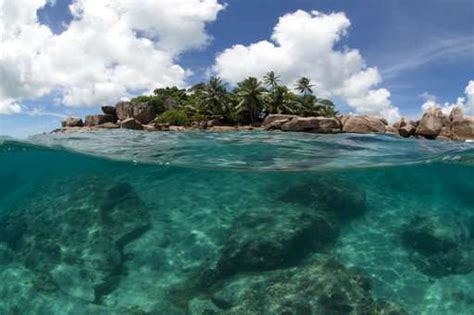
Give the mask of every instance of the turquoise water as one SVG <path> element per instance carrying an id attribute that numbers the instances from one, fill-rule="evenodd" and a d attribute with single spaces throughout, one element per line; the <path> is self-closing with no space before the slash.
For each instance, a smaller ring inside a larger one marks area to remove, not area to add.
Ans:
<path id="1" fill-rule="evenodd" d="M 319 135 L 298 133 L 260 132 L 213 133 L 207 132 L 171 133 L 147 133 L 121 130 L 36 136 L 22 142 L 4 138 L 0 142 L 0 314 L 390 314 L 474 314 L 474 143 L 400 139 L 384 135 Z"/>

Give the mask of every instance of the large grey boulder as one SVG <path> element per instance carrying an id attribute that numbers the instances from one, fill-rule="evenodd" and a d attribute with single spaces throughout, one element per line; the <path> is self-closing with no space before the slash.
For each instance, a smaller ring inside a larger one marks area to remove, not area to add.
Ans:
<path id="1" fill-rule="evenodd" d="M 125 101 L 121 101 L 116 104 L 116 113 L 118 120 L 124 120 L 128 118 L 132 118 L 133 116 L 133 112 L 132 107 L 133 109 L 133 104 L 130 102 Z"/>
<path id="2" fill-rule="evenodd" d="M 127 129 L 139 130 L 143 130 L 143 126 L 140 122 L 133 118 L 128 118 L 120 122 L 120 128 Z"/>
<path id="3" fill-rule="evenodd" d="M 116 106 L 116 110 L 117 116 L 119 120 L 124 120 L 128 118 L 134 118 L 142 124 L 148 124 L 156 118 L 157 113 L 154 106 L 149 102 L 136 103 L 126 102 L 119 102 Z"/>
<path id="4" fill-rule="evenodd" d="M 296 117 L 281 125 L 281 130 L 286 131 L 309 131 L 319 133 L 337 133 L 341 131 L 341 125 L 339 120 L 335 118 L 319 117 Z"/>
<path id="5" fill-rule="evenodd" d="M 115 122 L 117 119 L 117 114 L 116 107 L 114 106 L 102 106 L 101 109 L 104 114 L 112 115 L 115 119 Z"/>
<path id="6" fill-rule="evenodd" d="M 458 106 L 455 106 L 451 111 L 449 116 L 449 120 L 452 122 L 458 122 L 463 120 L 464 118 L 464 114 L 462 108 Z"/>
<path id="7" fill-rule="evenodd" d="M 156 118 L 157 114 L 155 108 L 152 103 L 148 102 L 141 102 L 143 103 L 139 103 L 133 104 L 132 109 L 132 117 L 139 121 L 142 124 L 147 124 L 154 120 Z"/>
<path id="8" fill-rule="evenodd" d="M 343 132 L 352 133 L 385 133 L 386 129 L 386 125 L 384 120 L 380 118 L 364 115 L 343 115 L 340 119 L 343 125 L 342 129 Z"/>
<path id="9" fill-rule="evenodd" d="M 469 116 L 465 117 L 461 120 L 457 120 L 457 119 L 452 122 L 451 129 L 451 136 L 453 140 L 465 140 L 474 139 L 474 116 Z"/>
<path id="10" fill-rule="evenodd" d="M 400 136 L 405 137 L 409 137 L 415 134 L 416 127 L 415 123 L 405 118 L 401 118 L 400 122 L 399 122 L 395 125 L 398 126 L 398 132 Z"/>
<path id="11" fill-rule="evenodd" d="M 107 114 L 99 114 L 95 115 L 89 115 L 85 117 L 85 126 L 98 126 L 107 123 L 115 123 L 116 121 L 113 115 Z"/>
<path id="12" fill-rule="evenodd" d="M 66 117 L 62 122 L 62 127 L 81 127 L 83 126 L 83 122 L 81 118 L 73 117 Z"/>
<path id="13" fill-rule="evenodd" d="M 450 123 L 448 117 L 438 108 L 432 107 L 427 109 L 423 115 L 416 129 L 415 134 L 421 136 L 432 139 L 436 138 L 443 131 L 443 127 L 445 127 L 444 134 L 447 132 L 446 127 L 450 128 L 449 127 Z"/>
<path id="14" fill-rule="evenodd" d="M 271 114 L 267 116 L 262 123 L 262 127 L 265 128 L 269 125 L 273 123 L 274 121 L 281 120 L 287 121 L 293 118 L 297 118 L 299 116 L 295 115 L 279 114 Z"/>

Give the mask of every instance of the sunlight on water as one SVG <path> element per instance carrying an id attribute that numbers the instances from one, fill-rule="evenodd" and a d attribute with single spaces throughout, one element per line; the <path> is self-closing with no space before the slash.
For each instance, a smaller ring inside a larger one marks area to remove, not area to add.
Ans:
<path id="1" fill-rule="evenodd" d="M 22 143 L 6 139 L 0 141 L 0 314 L 390 314 L 474 314 L 474 143 L 398 139 L 387 136 L 361 135 L 322 136 L 310 134 L 248 132 L 240 133 L 138 133 L 120 131 L 37 136 Z"/>

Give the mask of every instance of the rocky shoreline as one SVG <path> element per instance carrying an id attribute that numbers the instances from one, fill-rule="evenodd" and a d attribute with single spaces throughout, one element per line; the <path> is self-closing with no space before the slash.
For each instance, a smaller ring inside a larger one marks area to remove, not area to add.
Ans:
<path id="1" fill-rule="evenodd" d="M 157 114 L 152 104 L 146 102 L 135 104 L 128 102 L 120 102 L 113 106 L 102 106 L 102 114 L 90 115 L 86 116 L 84 120 L 76 117 L 67 117 L 62 122 L 62 128 L 54 130 L 53 132 L 64 132 L 87 131 L 101 129 L 128 129 L 150 131 L 181 131 L 196 130 L 221 131 L 274 130 L 328 134 L 345 133 L 358 133 L 362 134 L 377 133 L 387 133 L 406 138 L 412 137 L 445 140 L 474 140 L 474 116 L 465 116 L 461 107 L 455 107 L 448 116 L 439 108 L 432 107 L 425 111 L 420 120 L 415 121 L 403 118 L 391 126 L 386 119 L 367 115 L 360 115 L 344 114 L 333 117 L 303 117 L 295 115 L 279 114 L 269 114 L 262 122 L 251 125 L 230 125 L 219 119 L 192 122 L 189 126 L 178 126 L 160 122 L 157 118 Z"/>

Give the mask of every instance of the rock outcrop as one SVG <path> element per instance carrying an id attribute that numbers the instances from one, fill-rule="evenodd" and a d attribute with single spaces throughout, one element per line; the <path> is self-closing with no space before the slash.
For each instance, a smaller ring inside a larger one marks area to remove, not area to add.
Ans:
<path id="1" fill-rule="evenodd" d="M 127 129 L 139 130 L 143 130 L 143 125 L 138 121 L 134 118 L 128 118 L 120 122 L 120 128 Z"/>
<path id="2" fill-rule="evenodd" d="M 432 216 L 426 217 L 418 216 L 412 219 L 410 223 L 403 227 L 401 236 L 402 244 L 409 251 L 411 260 L 420 271 L 428 275 L 435 277 L 441 277 L 454 274 L 466 274 L 474 271 L 474 222 L 473 218 L 459 218 L 452 215 L 446 215 L 442 216 Z"/>
<path id="3" fill-rule="evenodd" d="M 67 117 L 61 123 L 63 128 L 70 127 L 81 127 L 83 126 L 83 122 L 81 118 L 73 117 Z"/>
<path id="4" fill-rule="evenodd" d="M 119 102 L 116 106 L 116 110 L 117 118 L 122 121 L 129 118 L 134 118 L 142 124 L 148 124 L 156 118 L 157 113 L 153 105 L 149 102 L 136 103 L 136 104 L 129 102 Z"/>
<path id="5" fill-rule="evenodd" d="M 290 119 L 300 117 L 296 115 L 280 114 L 271 114 L 266 117 L 265 118 L 262 123 L 262 127 L 266 128 L 265 127 L 271 124 L 275 121 L 281 120 L 282 121 L 289 121 Z"/>
<path id="6" fill-rule="evenodd" d="M 102 106 L 101 109 L 104 114 L 112 115 L 117 121 L 117 114 L 116 107 L 114 106 Z"/>
<path id="7" fill-rule="evenodd" d="M 453 122 L 451 128 L 451 138 L 454 140 L 470 140 L 474 139 L 474 117 L 467 117 L 462 120 Z"/>
<path id="8" fill-rule="evenodd" d="M 362 116 L 358 115 L 344 115 L 340 118 L 343 125 L 342 131 L 349 133 L 385 133 L 386 129 L 386 121 L 379 118 L 365 115 Z"/>
<path id="9" fill-rule="evenodd" d="M 133 105 L 131 102 L 123 101 L 116 103 L 116 113 L 118 120 L 120 120 L 122 121 L 128 118 L 133 118 L 133 108 L 132 110 Z"/>
<path id="10" fill-rule="evenodd" d="M 341 125 L 340 121 L 335 118 L 319 117 L 295 117 L 284 123 L 280 125 L 281 130 L 286 131 L 307 131 L 317 133 L 337 133 L 341 132 Z"/>
<path id="11" fill-rule="evenodd" d="M 449 120 L 447 116 L 443 114 L 442 110 L 438 108 L 432 107 L 427 109 L 423 115 L 419 123 L 415 132 L 416 135 L 426 137 L 424 138 L 429 138 L 433 139 L 440 135 L 444 128 L 443 134 L 445 135 L 449 134 L 447 128 L 449 128 Z"/>
<path id="12" fill-rule="evenodd" d="M 85 117 L 85 121 L 84 125 L 89 127 L 94 126 L 98 126 L 107 123 L 113 123 L 117 122 L 113 115 L 107 114 L 99 114 L 95 115 L 89 115 Z"/>

